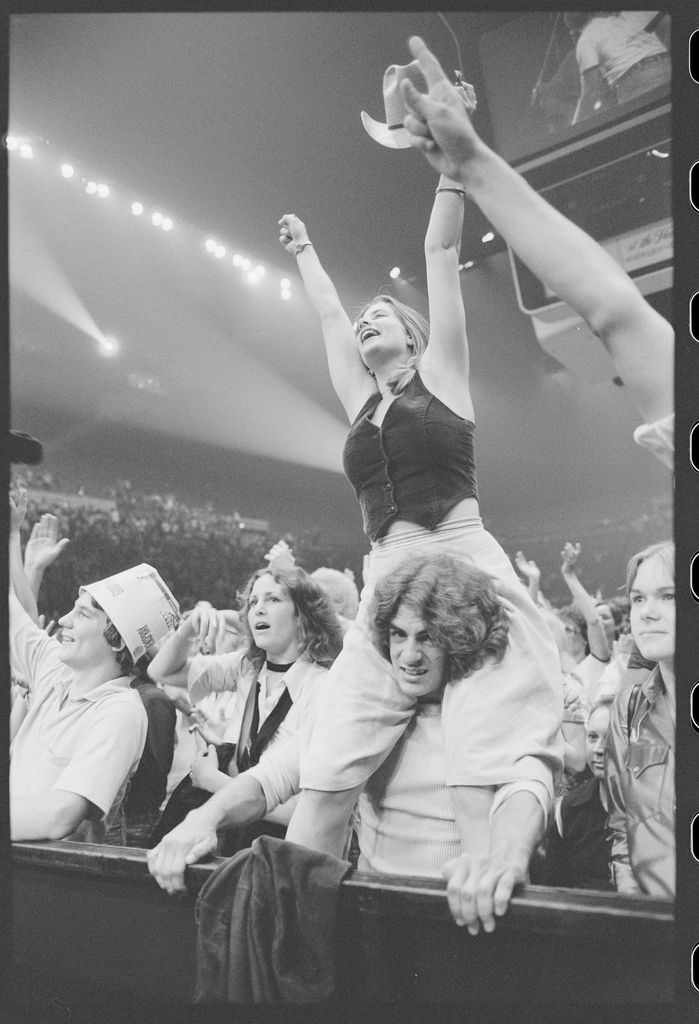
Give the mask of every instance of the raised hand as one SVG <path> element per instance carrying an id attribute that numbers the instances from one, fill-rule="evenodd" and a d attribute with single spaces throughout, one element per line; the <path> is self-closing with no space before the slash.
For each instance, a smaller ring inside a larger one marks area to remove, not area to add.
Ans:
<path id="1" fill-rule="evenodd" d="M 532 560 L 527 559 L 522 551 L 518 551 L 514 559 L 516 567 L 525 578 L 530 581 L 539 581 L 541 574 L 540 570 L 536 563 Z"/>
<path id="2" fill-rule="evenodd" d="M 25 548 L 24 562 L 27 572 L 43 573 L 46 568 L 56 560 L 69 542 L 69 538 L 59 538 L 58 518 L 50 513 L 44 513 L 33 527 Z"/>
<path id="3" fill-rule="evenodd" d="M 12 495 L 9 496 L 10 514 L 10 527 L 12 531 L 18 531 L 24 521 L 26 514 L 28 501 L 25 487 L 21 487 L 17 489 L 14 499 Z"/>
<path id="4" fill-rule="evenodd" d="M 296 563 L 292 550 L 284 540 L 280 540 L 265 554 L 264 558 L 268 562 L 270 570 L 288 569 L 294 567 Z"/>
<path id="5" fill-rule="evenodd" d="M 216 610 L 209 602 L 201 601 L 195 607 L 190 614 L 181 624 L 178 631 L 184 638 L 198 641 L 199 650 L 203 653 L 211 653 L 215 651 L 220 628 L 225 627 L 225 620 L 224 613 Z"/>
<path id="6" fill-rule="evenodd" d="M 280 229 L 279 242 L 290 254 L 294 255 L 296 245 L 310 242 L 305 225 L 298 217 L 292 214 L 282 216 L 278 222 Z"/>
<path id="7" fill-rule="evenodd" d="M 239 614 L 231 609 L 225 609 L 218 612 L 218 630 L 215 638 L 214 653 L 218 654 L 231 652 L 239 647 L 244 638 L 244 628 L 241 623 Z"/>
<path id="8" fill-rule="evenodd" d="M 448 79 L 437 60 L 419 36 L 409 39 L 410 50 L 419 63 L 428 85 L 428 93 L 420 93 L 409 80 L 402 81 L 401 87 L 407 110 L 403 125 L 410 135 L 412 145 L 421 150 L 436 169 L 453 180 L 462 180 L 468 161 L 476 152 L 481 142 L 471 123 L 463 89 L 453 85 Z"/>
<path id="9" fill-rule="evenodd" d="M 561 554 L 562 562 L 561 573 L 572 572 L 578 560 L 581 552 L 581 547 L 580 542 L 574 545 L 567 541 Z"/>

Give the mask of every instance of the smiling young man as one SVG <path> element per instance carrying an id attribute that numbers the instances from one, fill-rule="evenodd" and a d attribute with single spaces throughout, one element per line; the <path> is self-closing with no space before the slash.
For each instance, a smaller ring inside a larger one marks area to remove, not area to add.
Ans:
<path id="1" fill-rule="evenodd" d="M 66 838 L 99 843 L 118 814 L 131 775 L 136 771 L 146 740 L 147 718 L 142 702 L 132 683 L 153 647 L 180 618 L 177 603 L 155 570 L 144 564 L 81 588 L 73 609 L 59 620 L 59 636 L 50 636 L 36 624 L 36 602 L 23 568 L 19 529 L 23 514 L 12 502 L 10 542 L 10 666 L 29 688 L 29 709 L 10 746 L 10 812 L 12 841 Z"/>

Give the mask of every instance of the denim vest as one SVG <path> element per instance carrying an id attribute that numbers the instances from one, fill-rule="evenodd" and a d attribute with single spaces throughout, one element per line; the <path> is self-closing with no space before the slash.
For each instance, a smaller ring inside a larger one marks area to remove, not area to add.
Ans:
<path id="1" fill-rule="evenodd" d="M 369 397 L 352 425 L 344 447 L 343 458 L 345 472 L 360 502 L 365 532 L 372 542 L 382 535 L 393 518 L 400 518 L 431 530 L 437 526 L 461 499 L 477 496 L 473 438 L 475 427 L 473 423 L 460 417 L 429 392 L 416 372 L 404 391 L 393 400 L 380 428 L 369 420 L 381 398 L 379 391 Z"/>

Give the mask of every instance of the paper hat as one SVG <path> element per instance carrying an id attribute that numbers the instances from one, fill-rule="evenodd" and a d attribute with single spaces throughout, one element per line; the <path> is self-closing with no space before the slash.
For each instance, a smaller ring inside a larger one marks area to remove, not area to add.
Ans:
<path id="1" fill-rule="evenodd" d="M 180 620 L 180 611 L 178 603 L 156 570 L 144 563 L 92 584 L 80 588 L 85 591 L 99 604 L 119 632 L 134 661 L 153 650 L 160 639 L 177 626 Z"/>
<path id="2" fill-rule="evenodd" d="M 417 60 L 407 65 L 392 65 L 387 68 L 383 80 L 383 93 L 386 123 L 378 122 L 365 112 L 361 112 L 362 122 L 366 131 L 375 141 L 389 148 L 407 148 L 411 147 L 410 136 L 403 126 L 406 110 L 400 86 L 401 81 L 409 80 L 417 90 L 424 93 L 428 91 L 427 82 Z M 472 86 L 464 81 L 460 72 L 455 72 L 456 86 L 461 90 L 464 104 L 471 115 L 476 108 L 476 97 Z"/>
<path id="3" fill-rule="evenodd" d="M 385 72 L 383 79 L 383 93 L 386 123 L 378 122 L 362 110 L 361 114 L 362 122 L 367 132 L 375 141 L 389 148 L 411 148 L 410 138 L 403 126 L 405 107 L 400 87 L 401 81 L 408 80 L 421 92 L 427 92 L 427 82 L 417 60 L 407 65 L 390 65 Z"/>

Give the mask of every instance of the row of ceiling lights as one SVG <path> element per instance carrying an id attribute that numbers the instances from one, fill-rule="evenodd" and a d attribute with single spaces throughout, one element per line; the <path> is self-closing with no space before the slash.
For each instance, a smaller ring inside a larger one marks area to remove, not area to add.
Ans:
<path id="1" fill-rule="evenodd" d="M 232 257 L 232 264 L 245 273 L 248 283 L 255 285 L 265 276 L 266 271 L 264 265 L 258 264 L 253 268 L 251 259 L 235 252 Z M 24 159 L 31 159 L 35 156 L 32 146 L 27 142 L 8 134 L 6 144 L 8 150 L 18 152 Z M 82 178 L 86 193 L 105 199 L 111 194 L 108 184 Z M 223 260 L 228 255 L 226 247 L 212 238 L 207 238 L 203 245 L 206 252 L 218 259 Z M 155 209 L 150 216 L 151 223 L 166 232 L 172 231 L 174 224 L 172 218 Z M 287 301 L 291 298 L 291 281 L 285 277 L 280 280 L 280 299 Z M 60 165 L 60 174 L 67 180 L 75 177 L 75 169 L 72 164 L 65 162 Z M 141 201 L 133 201 L 130 206 L 132 214 L 136 217 L 142 217 L 146 211 Z M 475 261 L 471 259 L 459 264 L 459 271 L 471 270 L 475 265 Z M 486 244 L 494 240 L 495 235 L 491 230 L 482 236 L 481 243 Z M 390 271 L 389 276 L 395 280 L 401 276 L 401 268 L 395 265 Z"/>
<path id="2" fill-rule="evenodd" d="M 254 267 L 251 259 L 235 252 L 232 257 L 232 264 L 245 273 L 247 281 L 251 284 L 256 284 L 266 275 L 266 268 L 260 263 Z M 35 154 L 31 143 L 9 134 L 6 138 L 6 146 L 9 151 L 15 151 L 25 159 L 33 159 Z M 106 200 L 111 194 L 110 187 L 105 183 L 82 177 L 78 179 L 84 186 L 85 193 Z M 166 232 L 172 231 L 174 227 L 174 220 L 157 209 L 150 213 L 150 223 Z M 219 259 L 224 259 L 227 255 L 226 246 L 209 237 L 203 244 L 205 251 Z M 69 180 L 76 178 L 76 169 L 70 162 L 62 162 L 58 171 L 64 179 Z M 281 299 L 286 301 L 291 298 L 291 280 L 285 276 L 279 282 Z M 130 205 L 131 215 L 141 218 L 146 212 L 144 204 L 139 201 L 133 201 Z"/>

